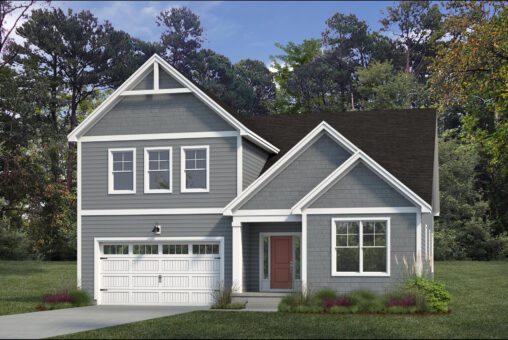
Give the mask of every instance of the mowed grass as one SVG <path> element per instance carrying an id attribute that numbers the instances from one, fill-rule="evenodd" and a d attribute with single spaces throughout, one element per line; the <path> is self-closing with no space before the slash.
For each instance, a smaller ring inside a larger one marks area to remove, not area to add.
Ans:
<path id="1" fill-rule="evenodd" d="M 58 292 L 62 290 L 76 287 L 76 262 L 52 262 L 30 261 L 0 261 L 0 315 L 23 313 L 36 311 L 36 306 L 41 303 L 42 296 L 51 293 Z"/>
<path id="2" fill-rule="evenodd" d="M 508 262 L 437 262 L 436 267 L 436 278 L 446 284 L 452 295 L 451 313 L 444 315 L 326 315 L 203 311 L 162 318 L 65 336 L 64 338 L 138 338 L 143 339 L 166 338 L 328 338 L 508 338 Z"/>

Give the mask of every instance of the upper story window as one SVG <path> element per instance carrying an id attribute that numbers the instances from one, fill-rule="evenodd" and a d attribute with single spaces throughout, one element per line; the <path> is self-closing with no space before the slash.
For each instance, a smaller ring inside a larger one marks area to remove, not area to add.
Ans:
<path id="1" fill-rule="evenodd" d="M 109 181 L 108 190 L 109 194 L 132 194 L 136 192 L 135 180 L 136 176 L 136 148 L 127 148 L 125 149 L 109 149 Z"/>
<path id="2" fill-rule="evenodd" d="M 389 259 L 390 255 L 389 219 L 385 218 L 374 219 L 368 218 L 361 218 L 357 219 L 332 219 L 332 276 L 388 276 L 390 269 Z"/>
<path id="3" fill-rule="evenodd" d="M 209 192 L 209 146 L 186 146 L 181 148 L 181 192 Z"/>
<path id="4" fill-rule="evenodd" d="M 145 167 L 144 181 L 145 193 L 172 193 L 172 147 L 157 147 L 155 148 L 145 148 L 144 169 Z"/>

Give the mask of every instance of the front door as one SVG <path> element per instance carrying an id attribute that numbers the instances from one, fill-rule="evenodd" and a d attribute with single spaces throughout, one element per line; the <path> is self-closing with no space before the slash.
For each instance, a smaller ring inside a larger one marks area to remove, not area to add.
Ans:
<path id="1" fill-rule="evenodd" d="M 270 283 L 271 289 L 292 289 L 293 284 L 291 263 L 292 261 L 292 236 L 272 236 L 270 241 L 271 247 L 270 251 L 271 255 L 270 272 Z"/>

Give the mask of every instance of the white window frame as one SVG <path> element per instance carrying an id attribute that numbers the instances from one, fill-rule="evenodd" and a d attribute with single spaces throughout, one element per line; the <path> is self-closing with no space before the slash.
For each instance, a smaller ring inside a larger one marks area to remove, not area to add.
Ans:
<path id="1" fill-rule="evenodd" d="M 357 276 L 370 277 L 390 277 L 390 260 L 391 256 L 390 249 L 390 217 L 349 217 L 347 218 L 331 218 L 331 276 L 346 277 L 353 277 Z M 363 221 L 386 221 L 386 272 L 363 272 Z M 340 272 L 336 271 L 336 251 L 335 253 L 336 245 L 336 222 L 359 222 L 359 272 Z"/>
<path id="2" fill-rule="evenodd" d="M 172 193 L 173 184 L 172 178 L 173 172 L 172 170 L 173 168 L 172 147 L 145 147 L 144 150 L 144 193 Z M 169 170 L 168 168 L 169 176 L 169 189 L 150 189 L 149 165 L 149 151 L 169 151 Z"/>
<path id="3" fill-rule="evenodd" d="M 180 164 L 181 172 L 181 193 L 200 193 L 209 192 L 210 184 L 210 154 L 209 149 L 210 149 L 209 145 L 201 145 L 197 146 L 181 146 L 181 160 Z M 186 167 L 186 163 L 185 150 L 199 150 L 204 148 L 206 152 L 206 188 L 198 188 L 190 189 L 186 188 L 186 177 L 185 173 Z"/>
<path id="4" fill-rule="evenodd" d="M 136 169 L 137 165 L 136 160 L 136 148 L 109 148 L 108 151 L 108 194 L 136 194 Z M 132 190 L 114 190 L 113 162 L 113 152 L 132 152 L 133 156 L 133 181 Z"/>

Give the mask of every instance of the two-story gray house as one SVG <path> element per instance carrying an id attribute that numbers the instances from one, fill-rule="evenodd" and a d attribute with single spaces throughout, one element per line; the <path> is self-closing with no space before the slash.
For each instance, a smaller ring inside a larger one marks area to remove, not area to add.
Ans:
<path id="1" fill-rule="evenodd" d="M 405 110 L 386 112 L 357 112 L 243 117 L 227 110 L 158 56 L 154 55 L 108 98 L 67 137 L 78 144 L 78 286 L 92 294 L 98 304 L 206 305 L 212 302 L 211 292 L 222 285 L 234 287 L 238 294 L 288 292 L 302 287 L 314 290 L 326 287 L 342 292 L 360 288 L 385 291 L 404 281 L 407 274 L 405 262 L 420 275 L 433 275 L 433 217 L 439 214 L 436 127 L 435 112 L 428 110 Z"/>

